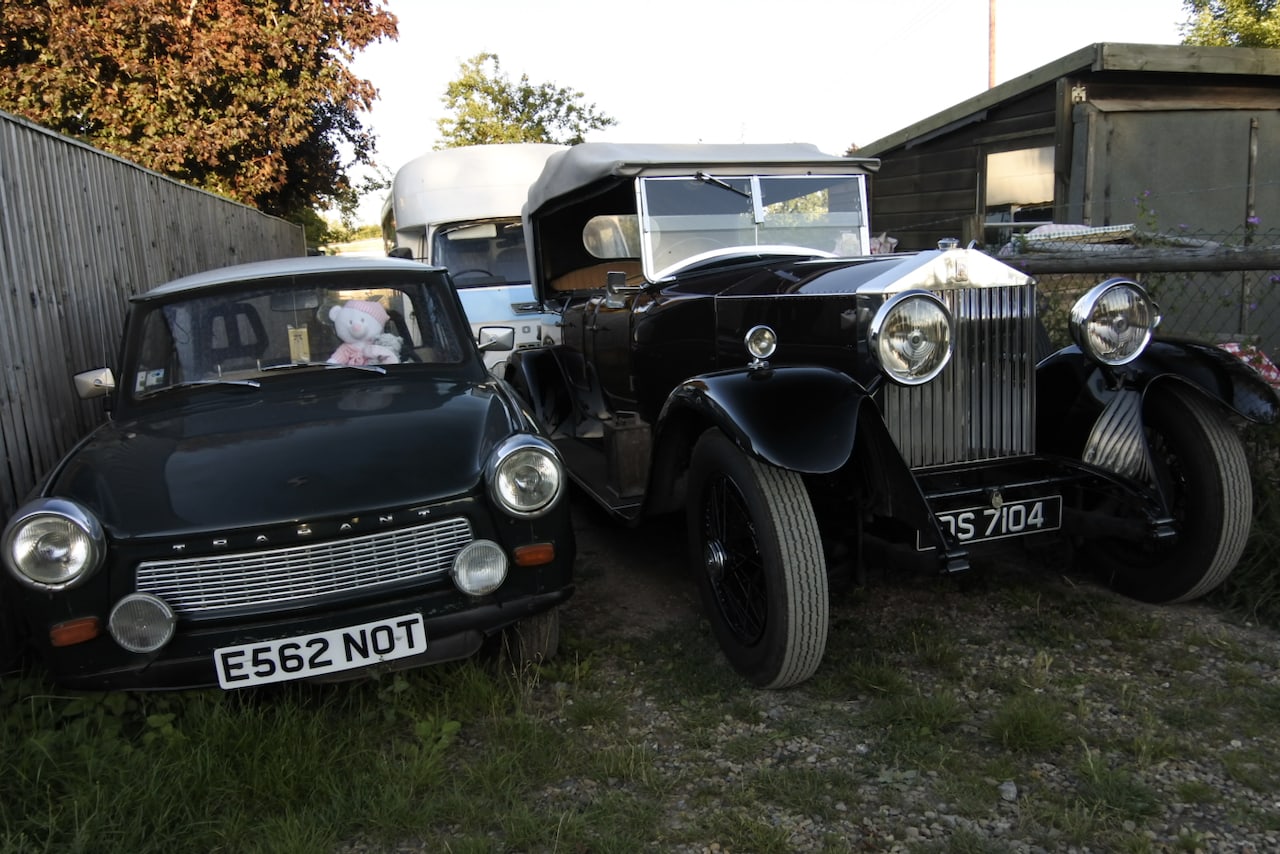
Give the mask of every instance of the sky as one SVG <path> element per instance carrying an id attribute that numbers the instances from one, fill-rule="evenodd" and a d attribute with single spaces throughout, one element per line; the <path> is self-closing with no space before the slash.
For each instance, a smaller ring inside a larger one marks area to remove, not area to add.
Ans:
<path id="1" fill-rule="evenodd" d="M 378 89 L 378 100 L 362 120 L 378 139 L 377 160 L 389 173 L 436 146 L 446 84 L 459 76 L 461 63 L 481 52 L 497 54 L 503 71 L 515 82 L 526 74 L 533 85 L 548 83 L 583 93 L 581 101 L 618 120 L 615 126 L 588 134 L 587 141 L 688 143 L 809 142 L 834 155 L 877 140 L 987 90 L 990 0 L 642 0 L 623 4 L 588 0 L 486 0 L 482 2 L 382 0 L 382 6 L 398 17 L 399 37 L 366 47 L 350 66 Z M 995 83 L 1003 83 L 1095 42 L 1178 44 L 1187 14 L 1181 0 L 995 0 Z M 361 200 L 359 223 L 377 223 L 384 193 Z"/>

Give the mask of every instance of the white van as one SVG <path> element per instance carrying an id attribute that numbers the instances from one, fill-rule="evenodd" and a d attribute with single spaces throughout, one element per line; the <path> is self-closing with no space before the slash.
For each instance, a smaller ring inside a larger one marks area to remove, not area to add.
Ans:
<path id="1" fill-rule="evenodd" d="M 404 164 L 393 177 L 391 192 L 383 206 L 382 229 L 389 254 L 446 267 L 450 272 L 489 368 L 502 364 L 511 350 L 560 342 L 558 315 L 542 312 L 533 294 L 520 212 L 530 184 L 541 172 L 547 158 L 565 147 L 551 144 L 519 143 L 460 147 L 429 152 Z"/>

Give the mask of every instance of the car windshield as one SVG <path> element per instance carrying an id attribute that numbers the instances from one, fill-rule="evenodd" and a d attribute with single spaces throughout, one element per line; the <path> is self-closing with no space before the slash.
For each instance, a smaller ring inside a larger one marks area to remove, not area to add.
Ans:
<path id="1" fill-rule="evenodd" d="M 257 378 L 293 367 L 321 368 L 352 367 L 384 371 L 390 366 L 405 364 L 457 365 L 472 357 L 467 333 L 444 286 L 431 287 L 419 278 L 392 283 L 383 279 L 363 286 L 349 277 L 335 278 L 261 281 L 189 292 L 189 298 L 147 304 L 126 360 L 132 397 L 139 399 L 176 388 L 213 383 L 235 383 L 252 386 Z"/>
<path id="2" fill-rule="evenodd" d="M 432 263 L 448 268 L 458 288 L 466 288 L 513 284 L 528 284 L 531 280 L 525 248 L 524 234 L 520 219 L 516 218 L 470 223 L 455 223 L 438 227 L 433 238 Z"/>
<path id="3" fill-rule="evenodd" d="M 840 255 L 864 255 L 869 237 L 862 176 L 729 176 L 700 172 L 692 176 L 641 178 L 642 227 L 641 238 L 645 267 L 657 277 L 707 252 L 723 254 L 725 250 L 768 247 L 775 251 L 790 248 Z"/>

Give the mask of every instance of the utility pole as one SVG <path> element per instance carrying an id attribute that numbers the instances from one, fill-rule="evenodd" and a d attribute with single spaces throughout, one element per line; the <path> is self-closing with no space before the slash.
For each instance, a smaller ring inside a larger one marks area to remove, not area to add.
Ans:
<path id="1" fill-rule="evenodd" d="M 996 31 L 996 0 L 989 0 L 988 73 L 988 88 L 995 88 Z"/>

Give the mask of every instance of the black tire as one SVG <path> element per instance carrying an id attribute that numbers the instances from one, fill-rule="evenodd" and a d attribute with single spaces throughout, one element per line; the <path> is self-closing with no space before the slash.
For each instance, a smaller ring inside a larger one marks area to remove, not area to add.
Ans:
<path id="1" fill-rule="evenodd" d="M 1091 544 L 1084 554 L 1101 569 L 1104 578 L 1118 593 L 1152 603 L 1184 602 L 1201 597 L 1220 585 L 1235 567 L 1246 544 L 1252 521 L 1252 496 L 1249 469 L 1242 439 L 1220 410 L 1195 391 L 1166 383 L 1150 389 L 1145 399 L 1143 417 L 1156 476 L 1167 495 L 1179 531 L 1175 543 L 1162 547 L 1144 547 L 1129 543 L 1102 542 Z"/>
<path id="2" fill-rule="evenodd" d="M 808 495 L 799 475 L 749 458 L 717 429 L 704 433 L 694 449 L 690 471 L 687 523 L 691 559 L 703 605 L 726 658 L 741 675 L 756 686 L 773 690 L 793 686 L 812 676 L 824 656 L 829 622 L 828 586 L 819 530 Z"/>
<path id="3" fill-rule="evenodd" d="M 513 669 L 519 672 L 553 658 L 558 651 L 559 641 L 560 613 L 558 607 L 521 620 L 503 631 L 503 656 Z"/>

